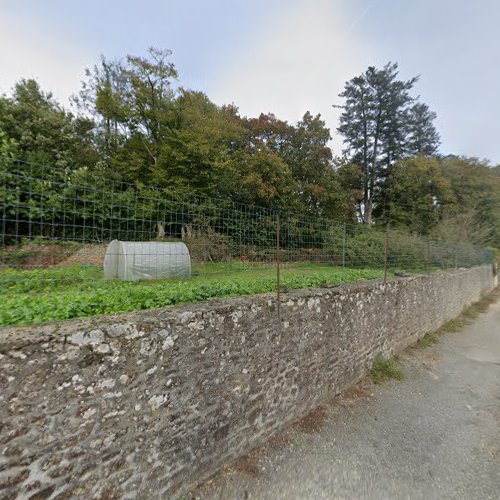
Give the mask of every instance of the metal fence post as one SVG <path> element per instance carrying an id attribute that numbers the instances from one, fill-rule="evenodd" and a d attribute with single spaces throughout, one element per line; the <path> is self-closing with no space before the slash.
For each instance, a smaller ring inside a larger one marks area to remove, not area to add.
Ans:
<path id="1" fill-rule="evenodd" d="M 426 270 L 427 274 L 430 274 L 430 270 L 431 252 L 431 245 L 429 240 L 427 241 L 426 256 Z"/>
<path id="2" fill-rule="evenodd" d="M 344 222 L 343 227 L 343 237 L 342 256 L 342 267 L 345 268 L 346 241 L 346 225 Z"/>
<path id="3" fill-rule="evenodd" d="M 280 306 L 280 214 L 278 209 L 276 219 L 276 260 L 277 282 L 277 295 L 278 309 Z"/>
<path id="4" fill-rule="evenodd" d="M 385 247 L 385 251 L 384 272 L 384 285 L 388 284 L 387 283 L 388 260 L 389 246 L 389 227 L 390 226 L 386 225 L 386 230 Z"/>

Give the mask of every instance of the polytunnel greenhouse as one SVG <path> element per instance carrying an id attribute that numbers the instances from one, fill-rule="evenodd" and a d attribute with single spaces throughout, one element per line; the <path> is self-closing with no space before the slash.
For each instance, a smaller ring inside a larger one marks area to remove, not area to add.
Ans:
<path id="1" fill-rule="evenodd" d="M 186 279 L 191 277 L 191 261 L 189 251 L 186 245 L 181 242 L 131 242 L 114 240 L 108 245 L 104 262 L 104 274 L 107 279 L 135 280 L 158 279 Z"/>

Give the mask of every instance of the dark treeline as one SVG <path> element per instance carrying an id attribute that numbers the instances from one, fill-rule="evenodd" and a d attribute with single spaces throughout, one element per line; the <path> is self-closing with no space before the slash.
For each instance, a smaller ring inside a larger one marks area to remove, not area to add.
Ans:
<path id="1" fill-rule="evenodd" d="M 292 212 L 301 216 L 372 225 L 386 224 L 407 229 L 411 232 L 456 241 L 500 245 L 500 170 L 476 159 L 438 155 L 439 135 L 434 126 L 435 113 L 411 94 L 416 78 L 405 81 L 399 80 L 397 64 L 389 64 L 380 69 L 372 67 L 346 83 L 341 96 L 341 116 L 337 132 L 344 138 L 345 150 L 335 156 L 329 146 L 331 133 L 320 116 L 306 112 L 299 122 L 291 124 L 270 113 L 254 118 L 242 117 L 234 105 L 217 106 L 204 93 L 182 88 L 169 50 L 150 49 L 147 57 L 127 56 L 124 60 L 110 61 L 104 58 L 87 72 L 81 89 L 73 99 L 74 111 L 69 113 L 33 80 L 22 80 L 16 84 L 11 95 L 0 97 L 0 152 L 1 156 L 37 165 L 36 177 L 58 176 L 55 172 L 72 173 L 77 176 L 89 171 L 94 176 L 134 185 L 143 192 L 174 193 L 181 198 L 200 196 Z M 6 182 L 2 191 L 3 202 L 7 206 L 15 188 Z"/>

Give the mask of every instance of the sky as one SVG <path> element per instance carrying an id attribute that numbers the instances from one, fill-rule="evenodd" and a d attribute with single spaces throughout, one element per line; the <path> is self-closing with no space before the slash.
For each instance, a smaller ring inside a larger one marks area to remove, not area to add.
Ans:
<path id="1" fill-rule="evenodd" d="M 131 54 L 144 55 L 149 46 L 171 49 L 182 86 L 206 92 L 217 104 L 236 103 L 242 115 L 257 116 L 262 112 L 272 112 L 279 118 L 296 123 L 307 110 L 322 115 L 331 130 L 334 153 L 341 154 L 342 141 L 336 132 L 338 113 L 331 105 L 342 103 L 338 96 L 347 80 L 361 73 L 370 65 L 380 67 L 390 61 L 399 63 L 401 79 L 421 75 L 413 91 L 438 114 L 436 125 L 442 137 L 441 152 L 485 158 L 500 165 L 500 0 L 162 0 L 0 0 L 0 93 L 9 94 L 15 82 L 22 78 L 35 78 L 63 104 L 69 105 L 68 97 L 78 92 L 85 68 L 97 63 L 101 54 L 111 59 Z"/>

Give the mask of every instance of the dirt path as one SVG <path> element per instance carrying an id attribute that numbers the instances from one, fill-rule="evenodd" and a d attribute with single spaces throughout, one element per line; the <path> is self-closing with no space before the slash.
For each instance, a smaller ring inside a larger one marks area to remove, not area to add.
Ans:
<path id="1" fill-rule="evenodd" d="M 500 498 L 500 301 L 461 331 L 443 336 L 439 343 L 425 349 L 412 349 L 403 356 L 401 365 L 407 377 L 401 382 L 392 381 L 380 386 L 367 385 L 358 388 L 297 424 L 283 435 L 271 441 L 263 450 L 248 457 L 223 473 L 195 493 L 194 497 L 233 499 L 319 499 L 323 498 L 368 499 L 441 499 Z"/>

